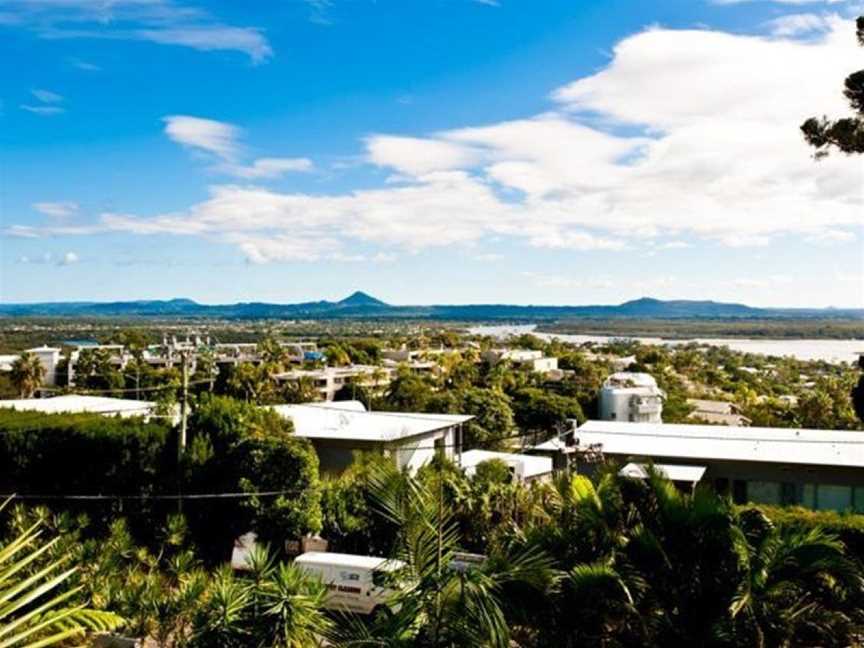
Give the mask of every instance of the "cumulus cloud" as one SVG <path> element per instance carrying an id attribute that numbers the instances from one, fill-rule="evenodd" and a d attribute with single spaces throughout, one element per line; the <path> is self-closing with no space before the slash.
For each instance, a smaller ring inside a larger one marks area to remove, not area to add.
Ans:
<path id="1" fill-rule="evenodd" d="M 172 115 L 163 118 L 166 135 L 172 140 L 190 149 L 216 158 L 221 161 L 214 169 L 225 174 L 247 179 L 265 179 L 276 178 L 288 172 L 303 172 L 312 170 L 314 164 L 307 158 L 287 158 L 269 157 L 256 159 L 246 166 L 238 162 L 243 152 L 239 140 L 242 130 L 231 124 L 214 120 L 185 115 Z"/>
<path id="2" fill-rule="evenodd" d="M 553 109 L 532 117 L 450 129 L 422 136 L 372 135 L 365 140 L 367 162 L 392 173 L 384 186 L 325 195 L 274 191 L 260 187 L 226 184 L 213 186 L 207 199 L 175 213 L 149 215 L 103 214 L 99 225 L 103 230 L 200 236 L 235 244 L 251 262 L 348 257 L 357 243 L 413 252 L 428 248 L 475 244 L 490 237 L 507 237 L 535 247 L 583 252 L 682 247 L 681 240 L 735 247 L 768 245 L 784 236 L 815 244 L 823 238 L 851 241 L 864 222 L 860 160 L 838 155 L 816 162 L 799 133 L 799 124 L 811 115 L 843 114 L 847 107 L 840 91 L 846 74 L 864 64 L 864 52 L 856 46 L 853 23 L 830 16 L 826 32 L 805 41 L 787 37 L 738 35 L 708 30 L 650 29 L 620 41 L 607 67 L 552 91 Z M 283 170 L 305 170 L 306 162 L 270 157 L 244 164 L 236 126 L 176 115 L 166 120 L 168 136 L 215 159 L 221 170 L 252 181 Z"/>
<path id="3" fill-rule="evenodd" d="M 237 139 L 239 131 L 235 126 L 214 120 L 184 115 L 172 115 L 164 118 L 165 126 L 165 132 L 171 140 L 190 148 L 209 153 L 226 160 L 230 160 L 234 158 L 237 152 Z"/>

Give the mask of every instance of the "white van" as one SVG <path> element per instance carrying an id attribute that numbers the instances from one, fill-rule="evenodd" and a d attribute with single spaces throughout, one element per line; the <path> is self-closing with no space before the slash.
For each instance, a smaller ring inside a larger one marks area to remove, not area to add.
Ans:
<path id="1" fill-rule="evenodd" d="M 387 585 L 387 575 L 404 567 L 404 563 L 397 560 L 369 556 L 321 552 L 308 552 L 296 557 L 294 564 L 308 574 L 318 577 L 328 587 L 329 593 L 326 604 L 327 608 L 364 614 L 371 614 L 385 606 L 394 593 L 393 589 Z"/>

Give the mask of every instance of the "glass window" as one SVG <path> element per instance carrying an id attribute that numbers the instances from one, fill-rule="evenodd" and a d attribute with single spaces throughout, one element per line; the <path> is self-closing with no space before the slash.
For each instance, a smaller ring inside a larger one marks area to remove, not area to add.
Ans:
<path id="1" fill-rule="evenodd" d="M 852 489 L 848 486 L 842 486 L 819 484 L 817 492 L 817 510 L 827 510 L 844 511 L 850 509 L 852 505 Z"/>
<path id="2" fill-rule="evenodd" d="M 359 573 L 348 572 L 342 571 L 344 572 L 340 572 L 340 579 L 344 581 L 359 581 L 360 577 Z"/>
<path id="3" fill-rule="evenodd" d="M 781 484 L 778 482 L 756 481 L 749 481 L 747 484 L 747 499 L 752 502 L 765 504 L 778 505 L 781 503 Z"/>
<path id="4" fill-rule="evenodd" d="M 807 508 L 814 509 L 816 508 L 816 486 L 813 484 L 805 484 L 803 488 L 802 497 L 802 505 Z"/>
<path id="5" fill-rule="evenodd" d="M 853 510 L 857 513 L 864 513 L 864 487 L 859 486 L 854 488 L 853 493 Z"/>

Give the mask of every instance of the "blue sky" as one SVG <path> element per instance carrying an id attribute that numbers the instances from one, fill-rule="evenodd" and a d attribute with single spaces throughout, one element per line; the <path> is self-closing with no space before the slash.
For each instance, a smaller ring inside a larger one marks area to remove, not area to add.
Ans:
<path id="1" fill-rule="evenodd" d="M 177 0 L 0 0 L 0 299 L 4 302 L 188 297 L 204 302 L 338 298 L 360 288 L 393 303 L 614 303 L 645 295 L 742 301 L 757 305 L 864 306 L 862 229 L 864 170 L 861 159 L 832 156 L 816 163 L 798 136 L 797 125 L 811 114 L 845 114 L 841 79 L 864 64 L 864 51 L 855 47 L 850 18 L 863 9 L 852 2 L 639 1 L 347 1 L 189 2 Z"/>

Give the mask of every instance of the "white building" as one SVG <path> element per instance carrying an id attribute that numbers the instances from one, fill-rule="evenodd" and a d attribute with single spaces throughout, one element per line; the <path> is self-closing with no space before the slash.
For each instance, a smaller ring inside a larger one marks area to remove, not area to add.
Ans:
<path id="1" fill-rule="evenodd" d="M 543 352 L 538 350 L 518 349 L 490 349 L 481 354 L 482 359 L 492 365 L 495 365 L 503 361 L 508 361 L 517 367 L 541 373 L 545 373 L 554 371 L 558 369 L 558 359 L 553 357 L 548 357 L 544 356 Z"/>
<path id="2" fill-rule="evenodd" d="M 278 414 L 292 421 L 295 435 L 311 440 L 319 457 L 321 472 L 339 473 L 352 463 L 355 451 L 380 452 L 392 458 L 399 469 L 406 467 L 412 471 L 429 462 L 438 452 L 451 459 L 458 455 L 462 438 L 461 429 L 474 416 L 418 413 L 370 412 L 359 401 L 342 401 L 334 403 L 316 403 L 270 406 Z"/>
<path id="3" fill-rule="evenodd" d="M 476 475 L 477 466 L 485 461 L 496 460 L 503 461 L 509 468 L 514 478 L 519 481 L 531 481 L 548 477 L 553 472 L 553 461 L 551 457 L 490 451 L 475 449 L 462 452 L 459 459 L 460 465 L 468 477 Z"/>
<path id="4" fill-rule="evenodd" d="M 662 411 L 665 394 L 657 385 L 653 377 L 646 373 L 618 372 L 609 376 L 601 387 L 599 398 L 599 416 L 601 420 L 652 423 L 660 423 L 662 419 Z"/>
<path id="5" fill-rule="evenodd" d="M 625 468 L 632 476 L 640 477 L 638 471 L 651 462 L 674 481 L 687 483 L 688 488 L 696 481 L 713 486 L 715 491 L 730 494 L 737 503 L 751 502 L 784 505 L 801 505 L 813 509 L 864 512 L 864 435 L 856 431 L 639 423 L 635 424 L 609 421 L 588 421 L 574 431 L 574 450 L 579 473 L 591 474 L 599 464 L 581 461 L 581 453 L 599 451 L 604 459 L 614 461 Z"/>
<path id="6" fill-rule="evenodd" d="M 44 385 L 52 386 L 57 384 L 57 368 L 62 357 L 60 348 L 42 346 L 26 350 L 30 353 L 36 356 L 45 369 L 45 375 L 43 381 Z"/>
<path id="7" fill-rule="evenodd" d="M 118 415 L 122 417 L 142 416 L 146 417 L 153 415 L 156 403 L 149 401 L 145 401 L 85 395 L 70 394 L 55 397 L 38 399 L 24 399 L 0 400 L 0 409 L 12 409 L 18 411 L 38 412 L 48 414 L 55 414 L 59 413 L 68 414 L 91 413 L 106 415 Z"/>
<path id="8" fill-rule="evenodd" d="M 325 367 L 318 369 L 297 369 L 276 374 L 272 377 L 279 383 L 296 383 L 304 379 L 311 380 L 322 401 L 333 401 L 337 392 L 347 385 L 354 384 L 368 388 L 384 388 L 391 382 L 394 369 L 368 365 L 352 365 L 344 367 Z"/>
<path id="9" fill-rule="evenodd" d="M 724 401 L 700 399 L 692 399 L 688 398 L 686 402 L 694 408 L 692 412 L 688 415 L 688 418 L 713 424 L 733 426 L 746 426 L 750 424 L 750 419 L 742 414 L 740 407 L 735 403 Z"/>

